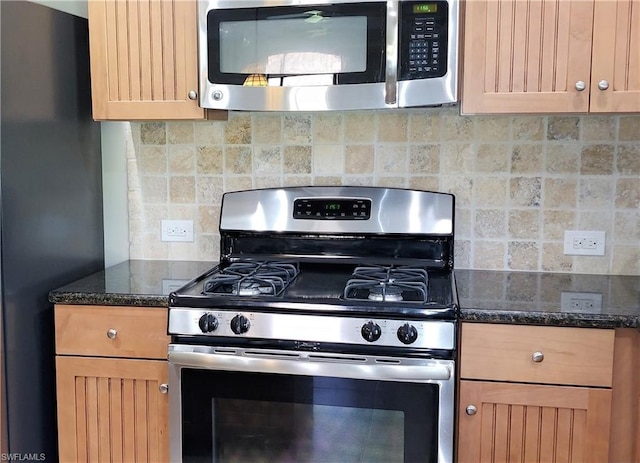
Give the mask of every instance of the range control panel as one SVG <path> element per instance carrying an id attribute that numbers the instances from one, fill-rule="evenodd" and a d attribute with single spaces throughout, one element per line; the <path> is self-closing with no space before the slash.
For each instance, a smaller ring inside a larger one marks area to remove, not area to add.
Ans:
<path id="1" fill-rule="evenodd" d="M 446 74 L 447 67 L 448 3 L 443 1 L 412 2 L 401 2 L 399 69 L 399 80 L 410 80 L 441 77 Z"/>
<path id="2" fill-rule="evenodd" d="M 351 199 L 339 198 L 300 198 L 294 200 L 294 210 L 293 215 L 294 219 L 337 220 L 368 220 L 371 215 L 371 200 L 357 198 Z"/>

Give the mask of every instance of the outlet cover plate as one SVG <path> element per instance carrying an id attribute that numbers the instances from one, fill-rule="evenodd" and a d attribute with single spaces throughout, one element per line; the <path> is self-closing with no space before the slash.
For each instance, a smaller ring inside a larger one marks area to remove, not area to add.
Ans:
<path id="1" fill-rule="evenodd" d="M 573 230 L 565 230 L 564 235 L 564 255 L 581 255 L 604 256 L 605 252 L 605 231 Z"/>
<path id="2" fill-rule="evenodd" d="M 194 242 L 193 231 L 193 220 L 161 220 L 161 241 Z"/>
<path id="3" fill-rule="evenodd" d="M 590 292 L 585 292 L 563 291 L 561 294 L 561 312 L 586 313 L 594 314 L 601 313 L 602 309 L 602 293 Z"/>

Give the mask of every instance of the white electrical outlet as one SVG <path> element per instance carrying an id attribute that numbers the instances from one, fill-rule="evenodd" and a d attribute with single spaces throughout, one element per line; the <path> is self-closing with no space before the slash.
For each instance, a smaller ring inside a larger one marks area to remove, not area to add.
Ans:
<path id="1" fill-rule="evenodd" d="M 605 252 L 605 231 L 591 231 L 569 230 L 565 230 L 564 235 L 564 255 L 583 255 L 604 256 Z"/>
<path id="2" fill-rule="evenodd" d="M 171 241 L 192 242 L 194 241 L 193 232 L 193 221 L 189 220 L 161 220 L 161 241 Z"/>
<path id="3" fill-rule="evenodd" d="M 561 293 L 561 311 L 564 312 L 589 313 L 600 313 L 602 310 L 602 293 L 578 292 L 566 291 Z"/>

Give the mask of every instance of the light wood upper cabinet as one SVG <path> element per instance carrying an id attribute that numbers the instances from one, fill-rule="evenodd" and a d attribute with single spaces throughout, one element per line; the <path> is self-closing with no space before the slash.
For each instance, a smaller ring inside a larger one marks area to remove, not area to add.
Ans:
<path id="1" fill-rule="evenodd" d="M 476 0 L 466 2 L 464 34 L 462 93 L 462 114 L 497 113 L 582 113 L 590 111 L 611 112 L 640 111 L 640 25 L 640 0 Z"/>
<path id="2" fill-rule="evenodd" d="M 198 106 L 197 96 L 198 86 L 197 61 L 197 25 L 196 0 L 88 0 L 88 9 L 93 115 L 95 120 L 123 120 L 204 119 L 205 111 Z"/>

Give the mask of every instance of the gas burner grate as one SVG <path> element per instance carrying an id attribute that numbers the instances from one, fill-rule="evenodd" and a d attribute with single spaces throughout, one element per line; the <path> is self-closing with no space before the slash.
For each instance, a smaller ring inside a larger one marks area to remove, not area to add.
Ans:
<path id="1" fill-rule="evenodd" d="M 284 290 L 299 274 L 299 267 L 297 263 L 281 262 L 234 262 L 211 277 L 204 285 L 203 294 L 210 295 L 262 296 L 276 296 L 281 294 Z"/>
<path id="2" fill-rule="evenodd" d="M 425 268 L 412 266 L 365 266 L 358 267 L 353 271 L 352 278 L 347 281 L 344 289 L 343 298 L 349 300 L 361 300 L 387 302 L 410 302 L 427 303 L 428 274 Z"/>

